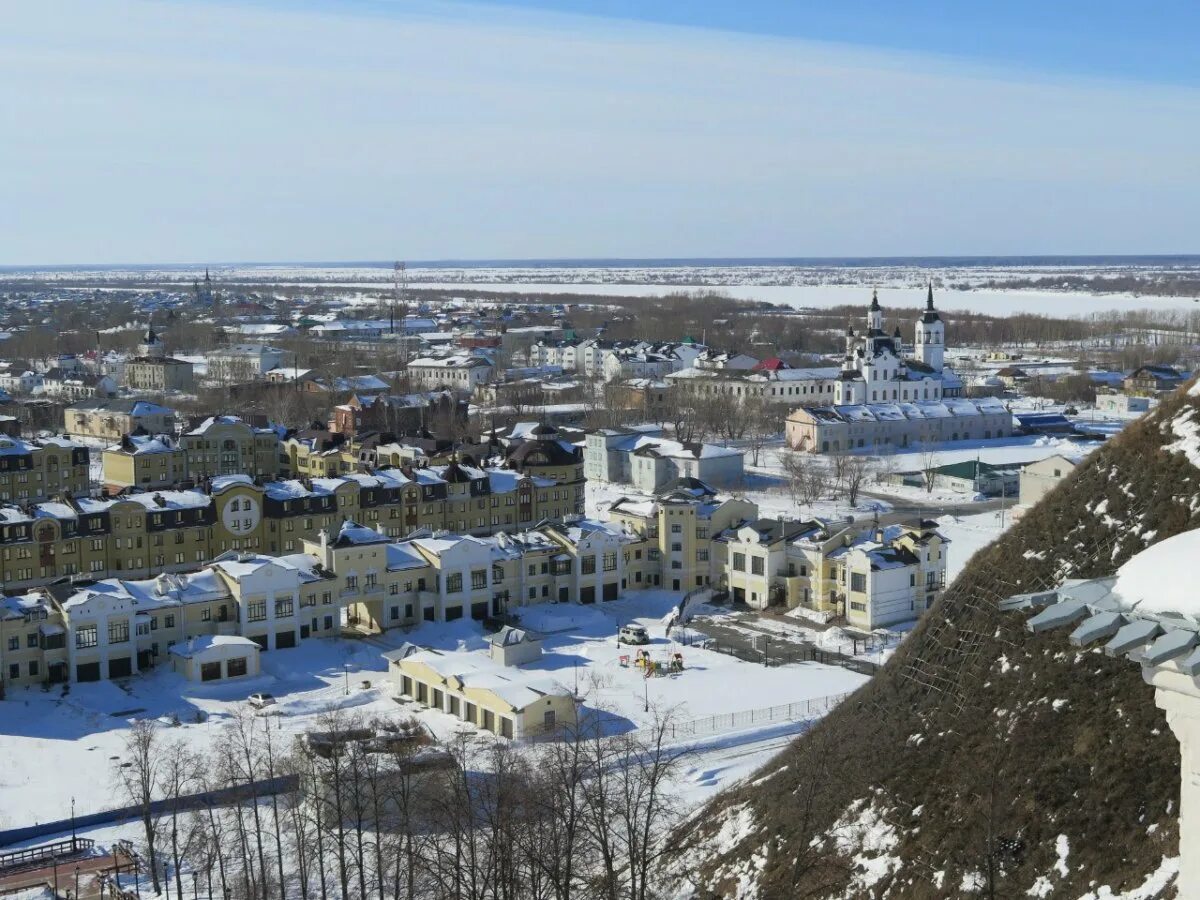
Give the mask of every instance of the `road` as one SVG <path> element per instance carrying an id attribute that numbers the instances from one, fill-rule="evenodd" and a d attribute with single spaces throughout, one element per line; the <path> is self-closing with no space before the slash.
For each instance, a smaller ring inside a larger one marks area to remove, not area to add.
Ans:
<path id="1" fill-rule="evenodd" d="M 886 502 L 893 508 L 891 512 L 880 516 L 881 521 L 887 519 L 889 523 L 910 519 L 917 515 L 924 517 L 935 517 L 945 515 L 963 516 L 996 511 L 1002 509 L 1010 509 L 1017 504 L 1017 498 L 996 498 L 980 501 L 965 501 L 961 503 L 923 503 L 906 499 L 901 499 L 891 494 L 862 491 L 861 497 Z M 871 518 L 873 514 L 865 510 L 862 516 L 856 516 L 857 521 Z"/>

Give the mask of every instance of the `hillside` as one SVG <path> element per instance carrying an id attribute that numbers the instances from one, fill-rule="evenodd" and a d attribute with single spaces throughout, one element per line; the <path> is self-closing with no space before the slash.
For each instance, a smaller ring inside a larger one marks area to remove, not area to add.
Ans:
<path id="1" fill-rule="evenodd" d="M 1072 577 L 1103 576 L 1153 541 L 1200 526 L 1200 397 L 1182 393 L 1108 443 L 995 544 L 978 553 L 885 669 L 869 684 L 743 786 L 717 799 L 682 832 L 667 878 L 676 897 L 996 897 L 1173 897 L 1171 858 L 1177 855 L 1178 746 L 1135 665 L 1071 648 L 1062 629 L 1035 637 L 1024 630 L 1025 615 L 998 612 L 995 601 Z"/>

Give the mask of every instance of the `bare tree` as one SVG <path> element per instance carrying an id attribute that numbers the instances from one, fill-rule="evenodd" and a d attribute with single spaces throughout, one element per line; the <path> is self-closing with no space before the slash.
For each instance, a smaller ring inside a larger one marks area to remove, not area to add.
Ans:
<path id="1" fill-rule="evenodd" d="M 856 507 L 863 484 L 868 480 L 872 470 L 872 458 L 862 455 L 852 455 L 846 460 L 842 478 L 842 484 L 848 504 L 852 507 Z"/>
<path id="2" fill-rule="evenodd" d="M 938 470 L 940 463 L 934 444 L 926 443 L 920 447 L 920 462 L 923 484 L 927 493 L 931 493 L 936 483 Z"/>
<path id="3" fill-rule="evenodd" d="M 163 760 L 157 726 L 150 720 L 136 720 L 125 739 L 123 757 L 117 762 L 115 772 L 120 790 L 131 805 L 139 810 L 146 847 L 146 854 L 155 893 L 161 893 L 156 839 L 157 835 L 158 818 L 154 810 L 154 800 L 160 784 L 160 770 Z"/>

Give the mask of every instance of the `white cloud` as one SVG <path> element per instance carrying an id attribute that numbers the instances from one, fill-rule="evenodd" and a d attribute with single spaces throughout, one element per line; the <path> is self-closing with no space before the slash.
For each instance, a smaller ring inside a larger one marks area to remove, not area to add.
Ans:
<path id="1" fill-rule="evenodd" d="M 0 262 L 572 256 L 749 255 L 1184 251 L 1200 223 L 1193 149 L 1200 137 L 1200 93 L 1182 88 L 1056 79 L 972 67 L 953 61 L 788 40 L 460 6 L 404 4 L 390 18 L 135 0 L 43 0 L 7 17 L 0 49 Z"/>

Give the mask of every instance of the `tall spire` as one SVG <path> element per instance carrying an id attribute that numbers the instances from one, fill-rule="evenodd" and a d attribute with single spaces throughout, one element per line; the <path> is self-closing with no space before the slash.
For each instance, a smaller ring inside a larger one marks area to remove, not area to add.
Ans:
<path id="1" fill-rule="evenodd" d="M 934 305 L 932 283 L 931 277 L 928 282 L 927 309 L 932 311 L 934 309 Z"/>
<path id="2" fill-rule="evenodd" d="M 878 299 L 877 289 L 873 289 L 872 300 L 870 307 L 870 311 L 876 311 L 881 309 Z"/>

